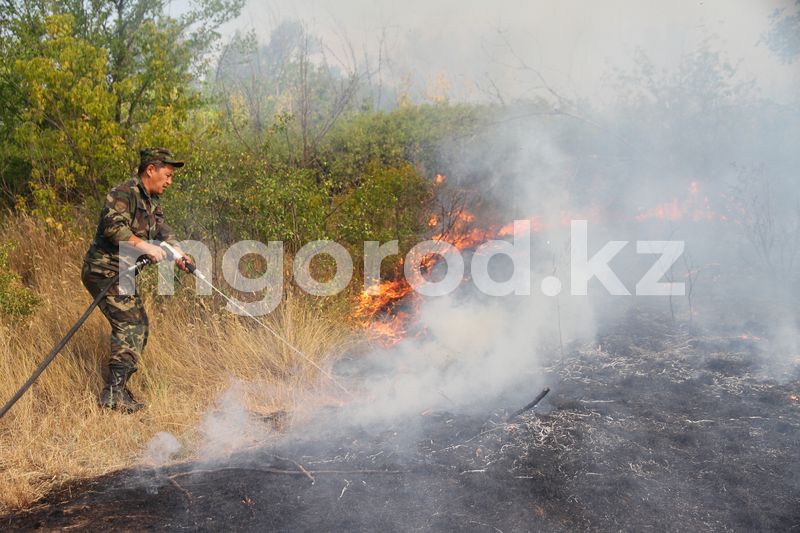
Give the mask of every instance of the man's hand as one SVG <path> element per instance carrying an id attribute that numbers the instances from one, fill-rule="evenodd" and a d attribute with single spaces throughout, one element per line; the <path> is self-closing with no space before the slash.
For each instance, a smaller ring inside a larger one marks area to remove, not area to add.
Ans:
<path id="1" fill-rule="evenodd" d="M 193 261 L 188 255 L 183 255 L 182 257 L 176 260 L 176 265 L 183 271 L 187 273 L 192 273 L 188 265 L 194 265 Z"/>
<path id="2" fill-rule="evenodd" d="M 141 242 L 136 243 L 135 247 L 146 255 L 155 263 L 157 263 L 165 259 L 166 259 L 167 255 L 165 251 L 158 246 L 149 243 L 144 241 L 139 241 Z"/>
<path id="3" fill-rule="evenodd" d="M 173 248 L 178 257 L 175 261 L 175 263 L 180 269 L 186 273 L 192 273 L 188 265 L 194 265 L 192 258 L 185 253 L 181 248 L 174 244 Z"/>

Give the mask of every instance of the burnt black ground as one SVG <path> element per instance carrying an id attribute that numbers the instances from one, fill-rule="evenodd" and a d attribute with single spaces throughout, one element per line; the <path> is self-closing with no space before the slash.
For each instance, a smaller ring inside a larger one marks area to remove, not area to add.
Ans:
<path id="1" fill-rule="evenodd" d="M 24 512 L 0 518 L 3 530 L 64 529 L 135 531 L 148 530 L 273 531 L 800 531 L 800 360 L 781 358 L 782 370 L 778 372 L 767 340 L 740 339 L 735 335 L 706 335 L 670 326 L 664 318 L 631 313 L 623 323 L 600 333 L 593 343 L 571 347 L 563 365 L 556 359 L 546 371 L 546 382 L 553 390 L 539 408 L 512 423 L 503 422 L 508 410 L 497 408 L 468 413 L 422 413 L 378 428 L 353 428 L 344 432 L 309 428 L 266 449 L 239 455 L 224 465 L 182 464 L 155 471 L 126 471 L 65 486 Z M 314 474 L 314 481 L 298 470 L 298 463 Z"/>

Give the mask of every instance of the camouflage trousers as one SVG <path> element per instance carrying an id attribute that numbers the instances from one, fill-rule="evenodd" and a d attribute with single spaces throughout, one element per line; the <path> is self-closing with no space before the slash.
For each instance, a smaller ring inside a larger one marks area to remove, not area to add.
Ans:
<path id="1" fill-rule="evenodd" d="M 117 364 L 132 368 L 136 368 L 136 363 L 147 343 L 149 322 L 141 298 L 138 293 L 134 295 L 120 295 L 119 283 L 115 283 L 100 301 L 98 305 L 104 315 L 111 325 L 111 350 L 108 364 Z M 84 263 L 81 277 L 83 283 L 94 299 L 117 273 Z"/>

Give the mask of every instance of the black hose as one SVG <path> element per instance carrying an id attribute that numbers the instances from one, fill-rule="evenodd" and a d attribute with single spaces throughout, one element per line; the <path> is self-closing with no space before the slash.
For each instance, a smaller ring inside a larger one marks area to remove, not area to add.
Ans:
<path id="1" fill-rule="evenodd" d="M 91 304 L 79 319 L 53 349 L 25 383 L 4 406 L 0 410 L 0 418 L 2 418 L 24 394 L 55 358 L 89 316 L 109 290 L 119 279 L 121 273 L 117 273 L 99 293 Z M 143 258 L 136 262 L 134 266 L 137 272 L 143 267 L 150 263 L 149 258 Z"/>

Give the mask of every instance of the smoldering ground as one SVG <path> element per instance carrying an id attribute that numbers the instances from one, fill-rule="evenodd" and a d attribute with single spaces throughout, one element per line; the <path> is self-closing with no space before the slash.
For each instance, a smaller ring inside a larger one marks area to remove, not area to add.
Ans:
<path id="1" fill-rule="evenodd" d="M 53 495 L 32 511 L 5 519 L 11 528 L 70 526 L 122 530 L 132 527 L 214 530 L 315 529 L 386 530 L 550 531 L 639 529 L 649 527 L 667 530 L 787 530 L 798 524 L 797 431 L 800 424 L 796 386 L 800 373 L 795 367 L 792 383 L 782 384 L 758 373 L 764 359 L 753 340 L 694 333 L 672 325 L 663 311 L 641 307 L 621 319 L 601 320 L 594 340 L 569 344 L 564 359 L 544 354 L 537 377 L 553 388 L 541 410 L 509 421 L 507 405 L 519 406 L 517 399 L 538 391 L 524 378 L 491 403 L 388 415 L 379 420 L 362 416 L 365 410 L 322 408 L 287 431 L 271 433 L 259 446 L 210 461 L 161 467 L 151 486 L 141 486 L 141 472 L 117 474 L 75 484 Z M 264 430 L 265 421 L 250 415 L 247 423 Z"/>

